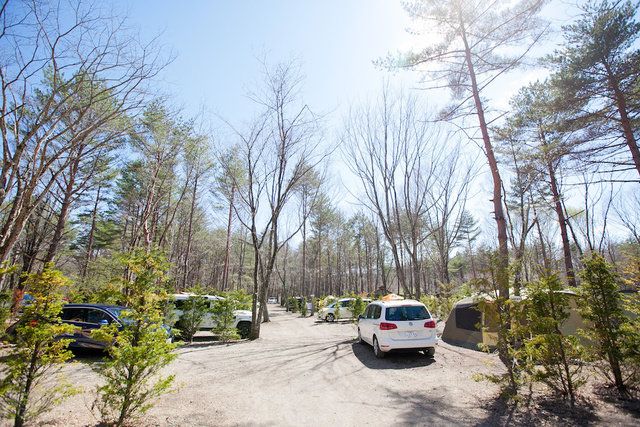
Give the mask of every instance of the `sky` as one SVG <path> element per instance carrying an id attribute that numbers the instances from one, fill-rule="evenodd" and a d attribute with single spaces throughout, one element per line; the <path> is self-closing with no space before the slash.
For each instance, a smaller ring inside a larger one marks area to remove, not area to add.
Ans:
<path id="1" fill-rule="evenodd" d="M 394 86 L 412 90 L 418 87 L 420 75 L 410 71 L 393 73 L 375 66 L 373 61 L 390 53 L 407 50 L 423 45 L 420 39 L 405 30 L 413 25 L 399 0 L 225 0 L 176 2 L 165 0 L 116 0 L 115 8 L 129 16 L 129 25 L 140 32 L 141 37 L 148 40 L 157 35 L 167 55 L 172 54 L 175 58 L 162 72 L 156 84 L 158 91 L 170 95 L 172 103 L 182 108 L 186 118 L 200 115 L 200 119 L 213 125 L 218 143 L 229 143 L 230 134 L 220 118 L 236 125 L 251 120 L 254 106 L 247 96 L 248 92 L 258 87 L 261 79 L 261 57 L 271 64 L 296 58 L 305 77 L 302 96 L 315 113 L 327 114 L 327 137 L 335 140 L 349 106 L 377 97 L 387 79 Z M 533 68 L 505 75 L 486 96 L 501 108 L 507 107 L 509 98 L 524 84 L 545 74 L 544 70 Z M 329 161 L 329 174 L 337 190 L 336 204 L 344 211 L 354 210 L 356 197 L 345 189 L 355 188 L 355 179 L 348 172 L 338 153 Z M 485 218 L 484 225 L 492 227 L 490 195 L 481 188 L 491 188 L 489 175 L 485 173 L 478 178 L 476 196 L 469 204 L 476 217 Z M 542 13 L 557 28 L 567 22 L 575 10 L 569 1 L 554 0 Z M 447 98 L 447 92 L 420 92 L 427 102 L 436 105 Z M 473 159 L 484 159 L 480 150 L 469 143 L 467 155 Z M 557 43 L 560 36 L 551 34 L 542 51 Z"/>

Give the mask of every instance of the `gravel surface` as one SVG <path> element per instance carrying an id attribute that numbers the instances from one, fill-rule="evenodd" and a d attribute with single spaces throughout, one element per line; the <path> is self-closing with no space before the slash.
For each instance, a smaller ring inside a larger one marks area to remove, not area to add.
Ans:
<path id="1" fill-rule="evenodd" d="M 202 336 L 193 344 L 180 349 L 178 358 L 167 371 L 176 375 L 176 391 L 162 397 L 138 425 L 201 426 L 286 426 L 437 425 L 488 425 L 518 423 L 554 424 L 553 416 L 523 418 L 496 400 L 497 386 L 484 382 L 477 382 L 472 379 L 474 373 L 498 372 L 500 366 L 496 356 L 452 346 L 440 341 L 434 360 L 420 354 L 393 354 L 384 359 L 376 359 L 370 346 L 356 343 L 356 328 L 350 323 L 322 323 L 313 318 L 301 318 L 285 312 L 278 307 L 270 306 L 272 322 L 262 325 L 262 338 L 252 342 L 247 341 L 226 345 L 213 343 Z M 85 355 L 66 368 L 67 376 L 76 384 L 84 387 L 85 392 L 72 398 L 41 419 L 42 425 L 96 425 L 98 421 L 92 413 L 93 389 L 98 379 L 88 365 L 101 362 L 99 357 Z M 633 425 L 634 419 L 627 415 L 614 416 L 615 412 L 606 407 L 606 417 L 612 416 L 613 424 Z M 588 421 L 597 423 L 603 419 L 595 417 Z"/>

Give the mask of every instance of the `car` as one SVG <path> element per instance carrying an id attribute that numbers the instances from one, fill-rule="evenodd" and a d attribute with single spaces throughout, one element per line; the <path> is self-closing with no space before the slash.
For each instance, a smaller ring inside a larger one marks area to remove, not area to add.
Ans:
<path id="1" fill-rule="evenodd" d="M 103 350 L 109 345 L 107 343 L 91 338 L 91 331 L 98 329 L 104 325 L 117 324 L 120 330 L 125 324 L 121 317 L 122 313 L 126 308 L 121 306 L 97 304 L 67 304 L 63 306 L 61 316 L 62 322 L 76 326 L 76 331 L 72 334 L 63 336 L 63 338 L 72 338 L 69 348 L 83 348 Z"/>
<path id="2" fill-rule="evenodd" d="M 275 297 L 270 297 L 269 299 L 268 297 L 267 303 L 270 304 L 277 304 L 278 302 L 277 298 Z"/>
<path id="3" fill-rule="evenodd" d="M 62 322 L 73 325 L 77 327 L 74 333 L 60 337 L 72 339 L 68 347 L 72 349 L 88 349 L 105 350 L 110 344 L 92 338 L 91 333 L 95 330 L 107 325 L 116 324 L 119 330 L 125 327 L 127 321 L 123 316 L 123 312 L 128 309 L 122 306 L 99 304 L 67 304 L 62 307 L 61 318 Z M 171 330 L 168 326 L 162 325 L 167 332 L 167 340 L 173 340 Z"/>
<path id="4" fill-rule="evenodd" d="M 366 343 L 372 345 L 375 356 L 383 359 L 388 352 L 398 350 L 415 350 L 422 351 L 429 357 L 433 357 L 435 353 L 435 348 L 437 344 L 436 323 L 425 305 L 418 301 L 408 299 L 406 300 L 382 301 L 374 301 L 367 306 L 364 313 L 358 320 L 358 339 L 360 343 Z"/>
<path id="5" fill-rule="evenodd" d="M 241 338 L 246 338 L 250 335 L 252 320 L 252 312 L 249 310 L 233 310 L 234 320 L 233 326 L 238 330 L 238 332 Z M 183 314 L 184 302 L 190 298 L 196 296 L 195 294 L 183 293 L 178 294 L 173 294 L 172 297 L 174 304 L 174 313 L 178 323 L 180 318 Z M 217 323 L 213 314 L 207 312 L 200 326 L 199 330 L 211 330 L 215 328 Z M 208 300 L 208 308 L 211 308 L 213 302 L 217 300 L 224 300 L 224 297 L 213 295 L 200 295 Z"/>
<path id="6" fill-rule="evenodd" d="M 355 317 L 351 309 L 351 305 L 355 298 L 342 298 L 335 302 L 330 304 L 318 311 L 317 315 L 318 319 L 323 320 L 327 322 L 334 322 L 339 316 L 339 319 L 352 319 Z M 369 299 L 363 299 L 364 303 L 368 303 L 372 301 Z M 336 313 L 336 307 L 339 307 L 339 313 Z"/>

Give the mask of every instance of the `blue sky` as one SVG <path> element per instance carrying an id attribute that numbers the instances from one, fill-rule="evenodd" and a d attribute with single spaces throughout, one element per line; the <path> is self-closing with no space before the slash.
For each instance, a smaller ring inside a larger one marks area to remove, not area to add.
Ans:
<path id="1" fill-rule="evenodd" d="M 411 37 L 403 30 L 409 22 L 398 0 L 256 1 L 201 1 L 179 2 L 162 0 L 148 1 L 121 2 L 121 7 L 130 17 L 130 24 L 138 28 L 145 39 L 161 32 L 160 41 L 178 56 L 162 74 L 164 90 L 174 96 L 187 114 L 194 115 L 203 106 L 233 122 L 249 119 L 251 106 L 245 95 L 260 82 L 260 65 L 257 59 L 266 55 L 271 63 L 297 57 L 301 62 L 305 77 L 305 101 L 319 112 L 339 112 L 352 101 L 364 97 L 380 88 L 382 80 L 390 74 L 373 66 L 372 60 L 385 55 L 388 51 L 408 46 Z M 403 73 L 402 80 L 414 78 L 408 73 Z"/>
<path id="2" fill-rule="evenodd" d="M 181 2 L 162 0 L 117 0 L 115 7 L 129 16 L 129 24 L 140 32 L 144 40 L 160 34 L 160 43 L 176 55 L 175 60 L 161 73 L 158 89 L 171 97 L 172 103 L 183 108 L 185 117 L 193 117 L 204 110 L 201 120 L 217 126 L 215 136 L 218 142 L 231 143 L 218 116 L 236 124 L 252 119 L 253 104 L 245 95 L 260 84 L 261 66 L 257 58 L 266 57 L 270 63 L 298 58 L 305 78 L 303 95 L 306 103 L 317 113 L 329 113 L 326 125 L 328 138 L 335 140 L 349 105 L 373 98 L 380 92 L 385 79 L 389 79 L 391 84 L 411 89 L 417 86 L 419 76 L 412 72 L 391 73 L 373 66 L 372 61 L 394 51 L 423 46 L 419 39 L 405 31 L 411 23 L 399 0 L 264 0 L 197 0 Z M 540 70 L 528 69 L 503 76 L 486 95 L 501 108 L 507 107 L 509 98 L 523 85 L 541 75 Z M 329 168 L 338 206 L 347 211 L 354 209 L 353 198 L 344 188 L 357 188 L 357 182 L 347 172 L 338 152 L 331 161 Z M 486 172 L 477 178 L 475 196 L 468 206 L 487 228 L 492 226 L 490 196 L 483 188 L 490 188 L 490 178 Z M 554 0 L 543 13 L 557 28 L 568 21 L 576 11 L 570 0 Z M 421 92 L 430 104 L 438 104 L 447 98 L 447 93 Z M 473 159 L 484 159 L 481 150 L 467 142 L 467 155 Z M 551 35 L 537 52 L 548 50 L 560 37 L 557 33 Z"/>

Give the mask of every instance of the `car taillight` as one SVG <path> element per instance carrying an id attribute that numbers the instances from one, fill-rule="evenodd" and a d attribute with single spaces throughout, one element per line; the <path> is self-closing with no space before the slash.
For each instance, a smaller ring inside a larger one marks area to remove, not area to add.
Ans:
<path id="1" fill-rule="evenodd" d="M 424 325 L 425 328 L 436 328 L 436 322 L 432 319 L 428 320 L 427 320 Z"/>
<path id="2" fill-rule="evenodd" d="M 397 325 L 392 323 L 382 322 L 379 324 L 380 330 L 388 330 L 397 329 Z"/>

